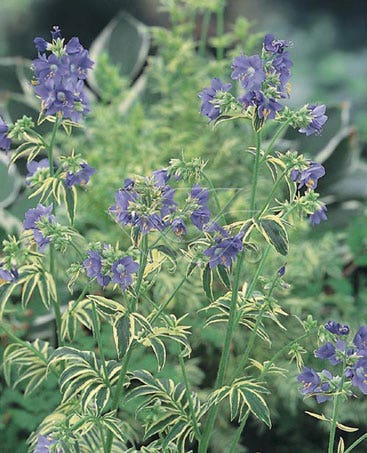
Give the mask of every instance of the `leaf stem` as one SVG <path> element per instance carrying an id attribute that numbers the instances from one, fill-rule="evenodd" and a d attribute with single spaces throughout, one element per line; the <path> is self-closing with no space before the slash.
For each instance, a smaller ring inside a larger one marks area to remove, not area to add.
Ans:
<path id="1" fill-rule="evenodd" d="M 334 449 L 335 437 L 337 421 L 338 414 L 340 402 L 342 394 L 344 384 L 346 377 L 345 378 L 345 373 L 343 372 L 340 384 L 340 392 L 338 392 L 334 398 L 333 407 L 330 430 L 329 439 L 328 449 L 328 453 L 333 453 Z M 345 370 L 346 364 L 346 357 L 344 357 L 342 370 Z"/>
<path id="2" fill-rule="evenodd" d="M 256 150 L 252 179 L 252 186 L 250 202 L 250 215 L 252 216 L 254 215 L 255 205 L 256 199 L 255 201 L 256 196 L 258 177 L 259 164 L 260 160 L 261 142 L 261 132 L 256 132 Z"/>
<path id="3" fill-rule="evenodd" d="M 352 444 L 346 449 L 344 453 L 349 453 L 357 446 L 366 439 L 367 439 L 367 432 L 360 437 Z"/>
<path id="4" fill-rule="evenodd" d="M 267 155 L 271 152 L 277 140 L 281 135 L 286 128 L 290 125 L 291 120 L 287 120 L 287 121 L 281 124 L 278 128 L 269 144 L 266 149 L 261 159 L 261 163 L 262 162 L 266 159 Z"/>
<path id="5" fill-rule="evenodd" d="M 134 311 L 139 298 L 141 286 L 143 279 L 144 274 L 147 263 L 148 251 L 148 239 L 147 235 L 143 235 L 141 241 L 140 260 L 138 274 L 135 286 L 135 296 L 134 301 L 132 305 L 132 311 Z M 124 358 L 122 367 L 120 373 L 116 386 L 115 393 L 112 401 L 111 408 L 111 412 L 116 412 L 121 398 L 124 383 L 129 364 L 132 354 L 132 347 L 130 347 L 127 352 Z M 113 433 L 109 431 L 107 436 L 106 445 L 106 452 L 110 453 L 111 451 L 113 437 Z"/>
<path id="6" fill-rule="evenodd" d="M 100 326 L 101 328 L 100 322 L 98 318 L 94 301 L 92 301 L 92 309 L 93 327 L 94 333 L 96 337 L 98 347 L 102 365 L 103 370 L 105 377 L 105 382 L 111 391 L 111 387 L 108 373 L 107 369 L 102 340 L 100 332 Z"/>
<path id="7" fill-rule="evenodd" d="M 236 272 L 232 290 L 229 317 L 224 344 L 215 385 L 215 389 L 220 388 L 223 384 L 224 379 L 230 355 L 230 348 L 236 324 L 236 308 L 238 296 L 239 284 L 244 258 L 244 252 L 241 252 L 238 259 Z M 208 448 L 210 437 L 213 429 L 219 406 L 214 404 L 209 411 L 203 435 L 199 444 L 199 448 L 198 453 L 206 453 Z"/>
<path id="8" fill-rule="evenodd" d="M 56 325 L 56 347 L 63 344 L 61 332 L 62 318 L 60 305 L 58 299 L 56 279 L 55 268 L 55 250 L 54 246 L 51 241 L 49 248 L 49 270 L 51 274 L 55 280 L 56 294 L 55 301 L 52 297 L 53 306 L 55 315 Z M 57 131 L 59 124 L 59 117 L 56 115 L 50 142 L 48 148 L 49 170 L 52 178 L 54 174 L 54 159 L 53 152 Z M 54 196 L 52 195 L 53 199 L 53 203 L 55 202 Z M 53 211 L 54 213 L 55 207 L 53 204 Z"/>

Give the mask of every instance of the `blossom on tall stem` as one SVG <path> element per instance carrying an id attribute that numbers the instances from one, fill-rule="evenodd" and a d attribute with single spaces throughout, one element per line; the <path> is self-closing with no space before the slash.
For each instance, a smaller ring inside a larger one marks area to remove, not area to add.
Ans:
<path id="1" fill-rule="evenodd" d="M 325 221 L 327 220 L 327 216 L 326 213 L 327 209 L 326 205 L 322 205 L 319 209 L 315 210 L 309 217 L 309 220 L 312 226 L 316 226 L 316 225 L 320 224 L 321 221 Z"/>
<path id="2" fill-rule="evenodd" d="M 90 166 L 85 162 L 81 162 L 79 171 L 73 172 L 68 171 L 66 175 L 65 182 L 66 186 L 70 188 L 71 187 L 75 185 L 85 185 L 89 182 L 90 178 L 96 171 L 97 170 Z"/>
<path id="3" fill-rule="evenodd" d="M 291 179 L 298 184 L 298 190 L 305 186 L 310 189 L 317 189 L 318 180 L 325 175 L 325 169 L 322 165 L 315 162 L 310 161 L 308 166 L 305 170 L 301 171 L 297 169 L 293 169 L 291 172 Z"/>
<path id="4" fill-rule="evenodd" d="M 28 210 L 25 214 L 25 219 L 23 223 L 24 229 L 32 231 L 36 242 L 39 247 L 40 251 L 43 251 L 46 245 L 50 243 L 50 238 L 44 236 L 42 232 L 39 227 L 39 223 L 42 221 L 49 223 L 54 223 L 56 219 L 52 213 L 53 209 L 53 205 L 45 206 L 39 203 L 36 208 L 32 208 Z"/>
<path id="5" fill-rule="evenodd" d="M 216 98 L 217 94 L 220 92 L 225 92 L 229 91 L 231 87 L 230 83 L 225 84 L 218 78 L 213 78 L 210 87 L 202 89 L 204 90 L 198 94 L 202 101 L 201 110 L 201 114 L 208 117 L 212 121 L 216 119 L 221 113 L 220 104 Z"/>
<path id="6" fill-rule="evenodd" d="M 233 71 L 230 77 L 235 80 L 239 80 L 241 84 L 244 89 L 249 90 L 256 91 L 261 89 L 261 86 L 264 81 L 266 77 L 265 72 L 263 68 L 263 62 L 259 55 L 253 55 L 249 57 L 245 55 L 240 55 L 242 56 L 235 57 L 232 63 L 232 67 Z"/>
<path id="7" fill-rule="evenodd" d="M 303 133 L 307 136 L 314 134 L 320 135 L 322 129 L 328 118 L 325 114 L 326 110 L 326 105 L 321 105 L 311 104 L 307 106 L 308 112 L 309 110 L 310 121 L 308 125 L 299 129 L 299 132 Z"/>
<path id="8" fill-rule="evenodd" d="M 199 230 L 203 230 L 204 225 L 208 223 L 210 218 L 210 211 L 207 205 L 209 198 L 209 193 L 207 189 L 202 187 L 196 183 L 193 187 L 190 194 L 191 199 L 196 203 L 197 207 L 192 211 L 191 216 L 191 221 Z"/>
<path id="9" fill-rule="evenodd" d="M 88 257 L 83 263 L 83 265 L 89 278 L 95 278 L 98 284 L 103 287 L 107 286 L 111 280 L 110 276 L 102 273 L 102 257 L 97 251 L 93 250 L 88 250 Z"/>
<path id="10" fill-rule="evenodd" d="M 133 260 L 129 255 L 125 257 L 121 258 L 114 262 L 111 269 L 113 274 L 112 281 L 116 283 L 120 284 L 122 291 L 126 290 L 132 283 L 133 279 L 132 278 L 132 274 L 136 273 L 139 269 L 139 264 Z"/>
<path id="11" fill-rule="evenodd" d="M 34 40 L 35 45 L 39 53 L 37 59 L 33 60 L 33 68 L 35 76 L 34 89 L 36 95 L 40 97 L 42 104 L 42 108 L 47 116 L 57 114 L 76 122 L 80 121 L 90 110 L 89 102 L 84 91 L 84 81 L 87 76 L 87 72 L 93 65 L 88 52 L 80 43 L 77 37 L 73 37 L 64 47 L 60 29 L 55 27 L 52 33 L 52 42 L 48 43 L 44 39 L 39 37 Z M 46 51 L 52 52 L 48 57 Z"/>
<path id="12" fill-rule="evenodd" d="M 216 244 L 204 251 L 204 254 L 209 257 L 209 267 L 212 269 L 219 265 L 222 265 L 226 267 L 230 267 L 237 256 L 243 249 L 243 245 L 242 241 L 243 237 L 243 233 L 241 232 L 234 236 L 220 237 L 215 238 Z"/>

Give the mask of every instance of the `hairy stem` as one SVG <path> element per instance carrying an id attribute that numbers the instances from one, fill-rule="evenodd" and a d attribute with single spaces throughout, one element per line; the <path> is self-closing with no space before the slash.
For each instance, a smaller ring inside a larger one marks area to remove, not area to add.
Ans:
<path id="1" fill-rule="evenodd" d="M 342 376 L 340 384 L 340 390 L 334 398 L 333 407 L 330 430 L 329 439 L 328 449 L 328 453 L 333 453 L 334 449 L 335 438 L 336 428 L 340 402 L 341 400 L 343 388 L 346 377 L 344 372 Z M 344 357 L 342 370 L 345 370 L 346 364 L 346 358 Z"/>
<path id="2" fill-rule="evenodd" d="M 52 276 L 55 280 L 56 292 L 56 296 L 55 300 L 52 299 L 55 316 L 56 324 L 56 346 L 59 346 L 63 344 L 62 340 L 61 331 L 62 318 L 60 305 L 58 299 L 58 298 L 55 269 L 55 250 L 54 246 L 51 241 L 49 248 L 49 271 Z M 50 176 L 53 177 L 54 175 L 54 157 L 53 153 L 57 130 L 59 125 L 59 117 L 55 116 L 55 121 L 52 132 L 50 143 L 48 147 L 48 152 L 49 166 Z M 55 203 L 55 200 L 53 196 L 53 203 Z M 53 204 L 53 213 L 55 208 Z"/>
<path id="3" fill-rule="evenodd" d="M 230 354 L 230 348 L 236 324 L 236 307 L 238 296 L 239 285 L 242 268 L 244 257 L 244 252 L 241 252 L 237 262 L 237 268 L 233 285 L 232 292 L 228 324 L 222 353 L 215 385 L 215 389 L 220 388 L 223 384 Z M 213 405 L 209 411 L 203 435 L 199 445 L 198 453 L 206 453 L 207 451 L 210 438 L 212 432 L 219 407 L 218 405 Z"/>
<path id="4" fill-rule="evenodd" d="M 291 121 L 292 120 L 288 120 L 280 125 L 276 131 L 272 139 L 266 149 L 263 156 L 262 155 L 261 162 L 262 162 L 266 159 L 267 155 L 271 152 L 276 142 L 281 135 L 286 129 L 289 125 Z"/>
<path id="5" fill-rule="evenodd" d="M 92 308 L 93 328 L 94 334 L 96 337 L 98 347 L 102 365 L 103 371 L 104 372 L 106 385 L 111 389 L 111 387 L 107 369 L 102 340 L 100 332 L 100 327 L 101 327 L 99 319 L 97 315 L 97 313 L 94 300 L 93 302 L 92 300 Z"/>
<path id="6" fill-rule="evenodd" d="M 136 305 L 138 301 L 140 295 L 141 285 L 147 263 L 148 251 L 148 237 L 145 235 L 143 235 L 141 241 L 140 260 L 138 274 L 135 286 L 135 297 L 130 311 L 135 311 Z M 112 401 L 111 408 L 113 412 L 117 411 L 122 394 L 124 383 L 129 364 L 132 354 L 132 347 L 130 347 L 127 352 L 124 358 L 123 363 L 116 386 L 115 393 Z M 113 433 L 109 431 L 107 436 L 106 445 L 106 452 L 110 453 L 111 451 L 113 437 Z"/>
<path id="7" fill-rule="evenodd" d="M 256 132 L 256 150 L 252 179 L 252 186 L 250 202 L 250 214 L 252 217 L 255 213 L 256 194 L 257 188 L 259 164 L 260 160 L 261 142 L 261 134 L 260 132 Z"/>

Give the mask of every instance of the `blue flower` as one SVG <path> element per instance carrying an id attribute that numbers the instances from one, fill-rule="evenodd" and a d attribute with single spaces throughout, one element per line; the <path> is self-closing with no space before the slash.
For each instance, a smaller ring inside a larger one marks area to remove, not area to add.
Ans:
<path id="1" fill-rule="evenodd" d="M 19 274 L 17 269 L 15 268 L 8 270 L 3 267 L 3 264 L 0 264 L 0 285 L 5 282 L 13 282 L 17 280 L 19 278 Z"/>
<path id="2" fill-rule="evenodd" d="M 285 47 L 288 47 L 288 43 L 284 40 L 276 40 L 273 34 L 267 34 L 264 38 L 264 40 L 263 45 L 265 50 L 274 54 L 279 54 L 283 53 Z"/>
<path id="3" fill-rule="evenodd" d="M 302 171 L 295 169 L 291 170 L 291 178 L 294 182 L 298 183 L 298 190 L 305 186 L 310 189 L 317 189 L 318 180 L 325 175 L 325 168 L 321 165 L 315 162 L 309 161 L 309 167 Z"/>
<path id="4" fill-rule="evenodd" d="M 356 347 L 356 352 L 358 355 L 367 356 L 367 326 L 362 325 L 358 330 L 354 337 L 353 342 Z"/>
<path id="5" fill-rule="evenodd" d="M 352 385 L 358 388 L 359 388 L 362 393 L 367 395 L 367 357 L 363 357 L 357 361 L 352 370 L 353 374 L 352 381 Z"/>
<path id="6" fill-rule="evenodd" d="M 275 74 L 277 74 L 279 78 L 279 83 L 278 90 L 282 97 L 287 97 L 288 93 L 286 92 L 288 91 L 286 85 L 292 75 L 290 69 L 293 65 L 293 61 L 292 63 L 289 52 L 285 52 L 281 54 L 276 56 L 272 62 L 272 67 L 274 70 Z"/>
<path id="7" fill-rule="evenodd" d="M 216 238 L 216 244 L 204 251 L 204 254 L 209 257 L 209 267 L 213 268 L 219 265 L 222 265 L 226 267 L 231 267 L 232 263 L 239 253 L 242 251 L 243 247 L 242 238 L 243 240 L 243 232 L 241 232 L 236 235 L 232 237 L 230 236 L 223 238 Z"/>
<path id="8" fill-rule="evenodd" d="M 172 225 L 171 226 L 172 230 L 176 236 L 181 237 L 185 235 L 186 235 L 187 230 L 186 226 L 184 222 L 181 218 L 177 218 L 172 221 Z"/>
<path id="9" fill-rule="evenodd" d="M 48 57 L 43 53 L 39 53 L 38 58 L 33 61 L 33 67 L 35 75 L 35 94 L 41 98 L 42 103 L 42 107 L 46 115 L 61 114 L 64 118 L 68 118 L 75 122 L 80 121 L 83 115 L 87 114 L 90 110 L 89 103 L 84 90 L 84 80 L 87 76 L 88 70 L 93 66 L 93 62 L 90 60 L 88 51 L 82 47 L 77 37 L 73 37 L 66 45 L 61 54 L 52 53 Z M 48 43 L 41 38 L 35 38 L 35 45 L 39 52 L 44 52 L 52 49 L 53 44 Z M 61 31 L 57 26 L 51 34 L 54 40 L 61 38 Z"/>
<path id="10" fill-rule="evenodd" d="M 211 84 L 210 88 L 204 88 L 203 91 L 198 94 L 202 101 L 201 110 L 201 114 L 208 117 L 211 121 L 215 119 L 221 114 L 220 108 L 220 104 L 216 98 L 218 92 L 225 92 L 229 91 L 231 87 L 230 83 L 225 84 L 218 78 L 213 78 Z"/>
<path id="11" fill-rule="evenodd" d="M 97 251 L 89 250 L 88 253 L 88 258 L 82 263 L 85 269 L 89 278 L 95 278 L 98 284 L 103 287 L 107 286 L 112 279 L 107 275 L 102 274 L 102 257 Z"/>
<path id="12" fill-rule="evenodd" d="M 203 230 L 204 225 L 207 224 L 210 218 L 210 211 L 207 205 L 209 198 L 209 193 L 207 189 L 202 187 L 196 183 L 193 187 L 190 194 L 191 198 L 198 206 L 197 208 L 193 210 L 190 217 L 192 222 L 199 230 Z"/>
<path id="13" fill-rule="evenodd" d="M 283 277 L 285 274 L 286 270 L 286 266 L 285 265 L 281 266 L 278 270 L 278 273 L 279 277 Z"/>
<path id="14" fill-rule="evenodd" d="M 133 261 L 133 260 L 129 255 L 118 260 L 113 263 L 111 268 L 113 275 L 112 281 L 121 285 L 122 290 L 126 290 L 132 283 L 132 274 L 136 273 L 139 268 L 139 264 Z"/>
<path id="15" fill-rule="evenodd" d="M 1 116 L 0 117 L 0 149 L 7 151 L 9 150 L 11 144 L 11 140 L 7 137 L 8 130 L 9 130 L 8 126 L 3 120 Z"/>
<path id="16" fill-rule="evenodd" d="M 80 170 L 74 173 L 69 172 L 68 171 L 66 175 L 65 182 L 66 186 L 71 187 L 75 185 L 86 185 L 89 181 L 90 178 L 96 171 L 93 167 L 89 166 L 86 162 L 82 162 L 80 165 Z"/>
<path id="17" fill-rule="evenodd" d="M 328 118 L 325 114 L 326 109 L 326 105 L 317 105 L 313 104 L 307 106 L 310 116 L 310 123 L 305 127 L 299 129 L 299 132 L 304 133 L 308 136 L 314 134 L 320 134 L 322 129 Z"/>
<path id="18" fill-rule="evenodd" d="M 314 369 L 306 367 L 304 367 L 303 372 L 298 375 L 297 379 L 303 386 L 302 391 L 301 389 L 302 394 L 306 394 L 315 393 L 319 387 L 321 380 L 319 376 Z"/>
<path id="19" fill-rule="evenodd" d="M 34 453 L 47 453 L 51 452 L 51 451 L 50 447 L 56 443 L 56 440 L 53 440 L 47 437 L 42 435 L 38 435 L 38 437 L 37 444 L 35 448 Z M 52 452 L 57 453 L 61 453 L 63 452 L 60 449 L 56 450 L 52 450 Z"/>
<path id="20" fill-rule="evenodd" d="M 32 208 L 28 210 L 25 214 L 25 219 L 23 223 L 24 230 L 25 229 L 33 230 L 32 231 L 36 242 L 39 247 L 40 251 L 43 251 L 46 245 L 50 242 L 49 238 L 43 236 L 43 234 L 40 230 L 38 224 L 41 221 L 45 221 L 51 223 L 55 222 L 55 218 L 53 214 L 52 215 L 53 206 L 52 204 L 47 207 L 39 203 L 36 208 Z"/>
<path id="21" fill-rule="evenodd" d="M 309 220 L 312 226 L 318 225 L 321 221 L 325 221 L 327 220 L 327 216 L 326 213 L 327 209 L 326 205 L 322 205 L 322 206 L 309 216 Z"/>
<path id="22" fill-rule="evenodd" d="M 248 90 L 257 91 L 261 89 L 261 86 L 264 81 L 266 77 L 265 72 L 263 68 L 263 64 L 262 60 L 259 55 L 255 55 L 248 57 L 246 55 L 242 55 L 233 59 L 232 65 L 233 71 L 230 77 L 235 80 L 239 80 L 243 88 Z"/>
<path id="23" fill-rule="evenodd" d="M 314 352 L 315 357 L 325 360 L 328 360 L 331 364 L 332 365 L 336 365 L 342 362 L 340 360 L 336 358 L 336 348 L 329 342 L 328 342 L 322 346 Z"/>
<path id="24" fill-rule="evenodd" d="M 348 325 L 342 325 L 339 323 L 335 321 L 329 320 L 324 326 L 328 331 L 336 335 L 348 335 L 350 331 L 350 329 Z"/>
<path id="25" fill-rule="evenodd" d="M 27 163 L 27 169 L 28 171 L 27 178 L 30 178 L 34 176 L 39 169 L 43 169 L 44 168 L 48 169 L 49 167 L 49 162 L 48 158 L 45 158 L 38 161 L 33 160 Z"/>
<path id="26" fill-rule="evenodd" d="M 261 91 L 249 91 L 239 98 L 239 101 L 243 103 L 245 107 L 253 106 L 257 107 L 257 113 L 259 118 L 270 119 L 274 119 L 276 115 L 276 112 L 281 110 L 284 107 L 273 98 L 266 98 Z"/>

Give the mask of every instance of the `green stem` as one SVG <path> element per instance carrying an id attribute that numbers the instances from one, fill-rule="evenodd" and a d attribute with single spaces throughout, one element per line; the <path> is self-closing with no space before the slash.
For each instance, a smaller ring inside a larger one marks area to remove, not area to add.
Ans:
<path id="1" fill-rule="evenodd" d="M 192 397 L 190 389 L 190 386 L 186 371 L 185 366 L 184 360 L 181 353 L 181 348 L 178 355 L 182 374 L 184 381 L 187 396 L 189 404 L 189 409 L 191 417 L 196 438 L 199 442 L 201 435 L 198 425 L 197 419 L 195 413 Z"/>
<path id="2" fill-rule="evenodd" d="M 217 20 L 217 36 L 218 38 L 222 38 L 224 33 L 224 14 L 225 0 L 222 0 L 219 6 L 216 14 Z M 224 50 L 222 42 L 221 43 L 221 39 L 216 51 L 217 59 L 218 60 L 222 60 L 224 55 Z"/>
<path id="3" fill-rule="evenodd" d="M 131 308 L 133 312 L 134 311 L 140 295 L 140 291 L 147 262 L 148 252 L 148 239 L 147 235 L 143 235 L 141 241 L 140 260 L 138 274 L 135 286 L 135 298 Z M 115 392 L 111 406 L 111 411 L 116 412 L 118 408 L 119 402 L 121 398 L 122 393 L 126 375 L 131 357 L 132 353 L 132 347 L 130 347 L 125 355 L 122 368 L 120 372 L 119 378 L 117 382 Z M 106 445 L 106 449 L 107 453 L 111 453 L 112 442 L 113 438 L 113 434 L 110 430 L 107 436 Z"/>
<path id="4" fill-rule="evenodd" d="M 238 297 L 238 291 L 244 257 L 244 252 L 241 252 L 238 259 L 236 273 L 233 285 L 232 292 L 228 324 L 222 353 L 215 385 L 215 389 L 220 388 L 223 384 L 224 379 L 230 355 L 230 348 L 236 324 L 236 308 Z M 212 405 L 209 411 L 203 435 L 199 444 L 199 448 L 198 453 L 206 453 L 208 448 L 209 441 L 215 422 L 219 406 L 217 405 Z"/>
<path id="5" fill-rule="evenodd" d="M 100 423 L 99 428 L 101 440 L 103 451 L 104 453 L 108 453 L 107 446 L 105 439 L 105 437 L 103 427 Z"/>
<path id="6" fill-rule="evenodd" d="M 55 315 L 56 325 L 56 336 L 57 340 L 56 347 L 63 344 L 61 333 L 62 318 L 60 305 L 58 299 L 56 279 L 55 268 L 55 250 L 54 246 L 51 241 L 49 248 L 49 271 L 55 280 L 56 292 L 56 296 L 55 300 L 52 300 Z M 48 149 L 49 169 L 51 177 L 54 175 L 54 163 L 53 150 L 56 137 L 57 130 L 59 125 L 59 118 L 60 117 L 56 116 Z M 53 206 L 53 213 L 55 209 L 55 206 Z M 53 204 L 55 201 L 53 198 Z"/>
<path id="7" fill-rule="evenodd" d="M 50 175 L 53 176 L 54 174 L 54 161 L 53 150 L 56 137 L 57 130 L 59 125 L 59 118 L 60 117 L 56 116 L 55 121 L 52 132 L 50 143 L 48 147 L 48 151 L 49 167 Z"/>
<path id="8" fill-rule="evenodd" d="M 176 288 L 168 299 L 161 305 L 157 311 L 153 316 L 150 322 L 151 322 L 152 325 L 159 317 L 168 304 L 170 303 L 177 293 L 182 286 L 188 278 L 185 274 L 185 277 L 184 277 Z"/>
<path id="9" fill-rule="evenodd" d="M 274 195 L 276 192 L 279 186 L 282 181 L 284 176 L 288 173 L 288 169 L 285 169 L 281 174 L 274 184 L 270 193 L 266 201 L 262 210 L 256 215 L 256 219 L 259 219 L 265 211 L 266 211 L 272 200 Z"/>
<path id="10" fill-rule="evenodd" d="M 291 342 L 286 345 L 277 352 L 270 361 L 267 362 L 262 371 L 260 375 L 260 379 L 263 376 L 277 359 L 279 357 L 287 350 L 289 350 L 293 345 L 306 338 L 311 334 L 311 331 L 307 332 Z M 235 436 L 231 445 L 230 453 L 234 453 L 244 428 L 246 424 L 249 413 L 249 409 L 245 415 L 245 416 L 237 430 Z M 238 374 L 242 368 L 242 363 L 238 366 L 238 367 L 234 375 L 234 379 Z M 271 292 L 273 289 L 274 285 L 272 285 Z M 244 360 L 241 361 L 244 365 Z"/>
<path id="11" fill-rule="evenodd" d="M 263 306 L 256 320 L 255 325 L 252 331 L 245 351 L 232 377 L 232 381 L 238 376 L 244 367 L 247 362 L 248 358 L 250 354 L 256 338 L 257 330 L 261 322 L 262 318 L 262 314 L 264 313 L 266 306 Z M 246 292 L 246 297 L 250 297 L 257 282 L 269 253 L 270 253 L 271 247 L 272 246 L 268 245 L 264 252 L 258 267 L 257 268 L 254 276 Z"/>
<path id="12" fill-rule="evenodd" d="M 360 437 L 352 444 L 346 449 L 344 453 L 349 453 L 357 446 L 366 439 L 367 439 L 367 432 Z"/>
<path id="13" fill-rule="evenodd" d="M 211 14 L 210 10 L 206 10 L 203 17 L 202 24 L 200 42 L 199 49 L 199 53 L 203 58 L 205 55 L 206 45 L 209 27 Z"/>
<path id="14" fill-rule="evenodd" d="M 277 140 L 283 132 L 289 125 L 291 121 L 292 120 L 288 120 L 280 125 L 266 149 L 263 156 L 262 155 L 261 162 L 262 162 L 266 159 L 267 155 L 271 152 Z"/>
<path id="15" fill-rule="evenodd" d="M 203 172 L 202 171 L 202 175 L 208 184 L 214 195 L 214 197 L 217 207 L 218 215 L 220 215 L 223 219 L 226 224 L 226 220 L 225 215 L 221 208 L 220 203 L 217 192 L 213 184 L 208 176 Z"/>
<path id="16" fill-rule="evenodd" d="M 110 389 L 111 391 L 111 387 L 108 373 L 107 369 L 102 340 L 100 332 L 100 324 L 99 319 L 98 319 L 94 300 L 93 302 L 92 300 L 92 307 L 93 327 L 94 333 L 96 337 L 98 347 L 102 365 L 103 370 L 105 377 L 105 381 L 107 385 Z"/>
<path id="17" fill-rule="evenodd" d="M 256 132 L 256 150 L 252 179 L 252 186 L 250 202 L 250 215 L 253 216 L 254 214 L 255 208 L 256 196 L 258 177 L 259 163 L 260 159 L 261 143 L 261 134 L 260 132 Z"/>
<path id="18" fill-rule="evenodd" d="M 230 447 L 229 453 L 235 453 L 237 448 L 238 443 L 239 443 L 242 432 L 247 422 L 248 416 L 249 418 L 250 411 L 251 410 L 247 409 L 242 420 L 238 429 L 237 429 Z"/>
<path id="19" fill-rule="evenodd" d="M 331 423 L 328 448 L 328 453 L 333 453 L 334 450 L 334 446 L 336 429 L 337 420 L 339 408 L 340 403 L 344 384 L 346 377 L 345 378 L 345 373 L 343 373 L 340 385 L 340 392 L 335 396 L 334 400 L 332 416 Z M 343 369 L 344 370 L 346 366 L 346 358 L 344 357 L 342 370 Z"/>

